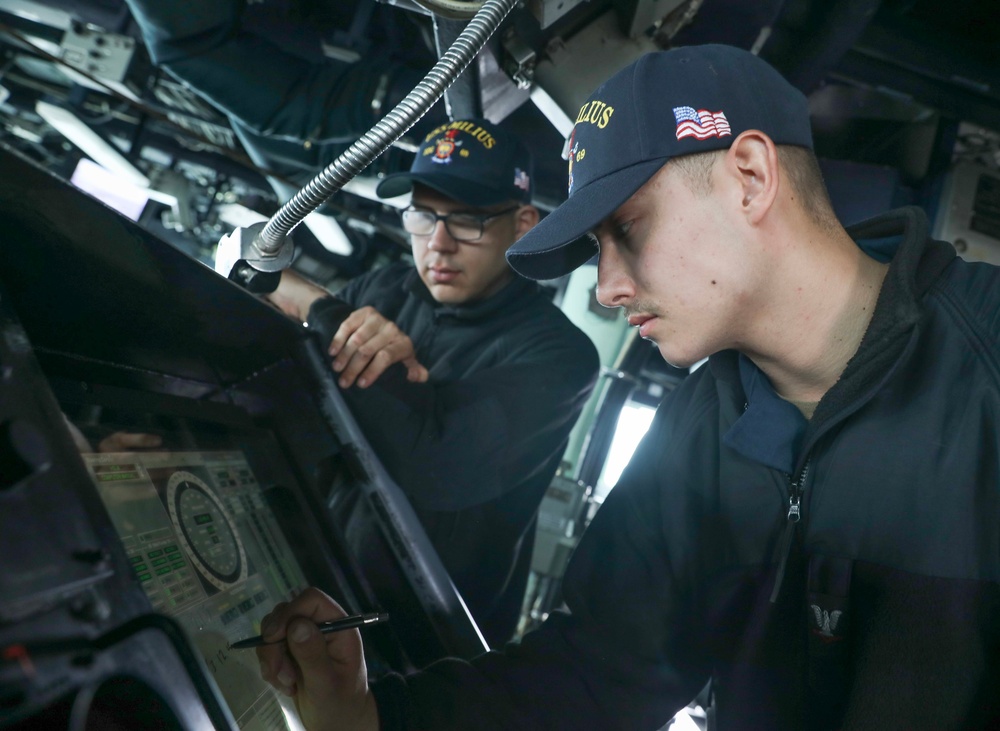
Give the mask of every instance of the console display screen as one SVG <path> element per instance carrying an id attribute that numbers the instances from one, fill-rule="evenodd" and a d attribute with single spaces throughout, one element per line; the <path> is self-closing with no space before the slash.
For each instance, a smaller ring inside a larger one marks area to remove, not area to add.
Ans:
<path id="1" fill-rule="evenodd" d="M 170 451 L 87 453 L 83 456 L 128 555 L 136 577 L 156 610 L 175 617 L 187 630 L 204 659 L 241 729 L 264 731 L 300 728 L 287 699 L 261 680 L 254 651 L 229 649 L 236 640 L 259 634 L 259 622 L 276 603 L 290 599 L 306 586 L 306 581 L 241 450 L 222 451 Z"/>

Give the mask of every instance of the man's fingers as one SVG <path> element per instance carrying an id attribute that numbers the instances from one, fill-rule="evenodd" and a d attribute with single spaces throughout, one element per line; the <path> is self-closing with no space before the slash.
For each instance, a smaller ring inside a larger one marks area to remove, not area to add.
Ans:
<path id="1" fill-rule="evenodd" d="M 283 641 L 286 635 L 289 609 L 289 603 L 283 602 L 275 606 L 270 613 L 262 619 L 260 631 L 266 642 L 273 643 L 256 648 L 256 653 L 260 666 L 262 678 L 287 694 L 292 694 L 294 687 L 294 665 Z"/>
<path id="2" fill-rule="evenodd" d="M 391 365 L 413 356 L 413 342 L 392 323 L 386 322 L 384 327 L 375 335 L 357 348 L 349 362 L 340 369 L 341 376 L 340 385 L 345 388 L 351 385 L 358 379 L 358 385 L 364 387 L 369 385 L 375 380 Z M 338 359 L 346 353 L 346 348 Z M 338 369 L 335 362 L 334 368 Z"/>
<path id="3" fill-rule="evenodd" d="M 363 387 L 370 384 L 389 366 L 407 356 L 412 354 L 412 344 L 405 335 L 401 336 L 400 332 L 394 327 L 384 328 L 356 351 L 352 359 L 341 372 L 341 387 L 351 386 L 358 379 L 358 385 Z"/>
<path id="4" fill-rule="evenodd" d="M 413 344 L 410 338 L 393 323 L 371 307 L 364 307 L 352 313 L 344 321 L 331 342 L 328 351 L 332 358 L 331 368 L 339 374 L 338 383 L 341 388 L 347 388 L 355 384 L 363 388 L 369 386 L 383 374 L 388 367 L 397 362 L 406 362 L 408 380 L 416 382 L 426 381 L 429 377 L 426 369 L 415 360 Z"/>
<path id="5" fill-rule="evenodd" d="M 276 605 L 261 622 L 261 634 L 269 644 L 256 648 L 256 654 L 261 666 L 261 675 L 268 682 L 287 693 L 292 693 L 297 679 L 295 664 L 289 650 L 288 633 L 294 620 L 306 617 L 314 623 L 334 620 L 347 615 L 343 609 L 331 598 L 317 589 L 310 587 L 292 601 Z"/>
<path id="6" fill-rule="evenodd" d="M 359 314 L 362 311 L 354 311 L 343 321 L 334 335 L 328 348 L 328 353 L 332 356 L 336 356 L 342 349 L 350 337 L 355 331 L 364 321 L 364 316 Z"/>
<path id="7" fill-rule="evenodd" d="M 153 448 L 162 445 L 162 439 L 159 435 L 144 433 L 115 432 L 102 440 L 97 447 L 99 452 L 110 452 L 129 451 L 134 449 Z"/>
<path id="8" fill-rule="evenodd" d="M 429 378 L 429 373 L 428 369 L 418 362 L 415 356 L 403 360 L 402 363 L 407 369 L 407 380 L 411 382 L 420 383 L 426 382 Z"/>
<path id="9" fill-rule="evenodd" d="M 389 343 L 372 358 L 357 379 L 357 384 L 360 388 L 364 388 L 372 384 L 384 373 L 387 368 L 395 363 L 414 363 L 419 369 L 423 368 L 416 360 L 414 355 L 411 341 L 404 336 L 405 340 L 396 340 Z M 411 366 L 407 364 L 408 380 Z"/>
<path id="10" fill-rule="evenodd" d="M 387 321 L 380 319 L 371 318 L 357 328 L 344 345 L 333 361 L 333 369 L 340 374 L 347 368 L 354 359 L 360 357 L 366 361 L 384 344 L 385 340 L 382 330 Z"/>
<path id="11" fill-rule="evenodd" d="M 289 651 L 299 670 L 298 688 L 312 695 L 315 702 L 324 696 L 343 688 L 344 682 L 353 683 L 353 677 L 343 678 L 343 668 L 353 666 L 361 652 L 361 639 L 358 630 L 350 630 L 322 635 L 313 621 L 305 619 L 297 619 L 290 622 L 287 643 Z"/>
<path id="12" fill-rule="evenodd" d="M 375 315 L 381 317 L 374 308 L 369 306 L 354 311 L 342 322 L 330 343 L 328 350 L 329 355 L 333 357 L 337 356 L 355 333 L 360 328 Z"/>

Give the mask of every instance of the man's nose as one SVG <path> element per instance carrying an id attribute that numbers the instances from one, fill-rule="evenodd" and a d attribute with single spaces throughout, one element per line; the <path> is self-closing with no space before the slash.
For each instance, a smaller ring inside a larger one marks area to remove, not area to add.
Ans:
<path id="1" fill-rule="evenodd" d="M 635 295 L 633 282 L 626 272 L 621 261 L 614 252 L 613 246 L 602 246 L 599 257 L 598 268 L 598 280 L 596 298 L 601 305 L 610 308 L 626 306 Z"/>
<path id="2" fill-rule="evenodd" d="M 458 244 L 448 232 L 444 220 L 437 220 L 429 238 L 427 247 L 432 250 L 439 251 L 452 251 L 456 249 Z"/>

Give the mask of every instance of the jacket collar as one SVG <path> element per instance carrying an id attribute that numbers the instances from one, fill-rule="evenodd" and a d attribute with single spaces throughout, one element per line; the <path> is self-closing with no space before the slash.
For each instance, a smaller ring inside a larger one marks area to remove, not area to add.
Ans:
<path id="1" fill-rule="evenodd" d="M 869 397 L 889 374 L 911 338 L 915 336 L 924 311 L 921 299 L 935 279 L 957 255 L 950 245 L 929 239 L 927 218 L 921 208 L 907 207 L 886 213 L 848 228 L 848 232 L 865 251 L 877 258 L 881 252 L 891 254 L 891 261 L 870 323 L 856 353 L 848 363 L 840 379 L 821 400 L 811 423 L 813 430 L 829 417 L 842 412 L 853 404 L 858 407 Z"/>
<path id="2" fill-rule="evenodd" d="M 891 372 L 916 331 L 924 310 L 919 300 L 940 273 L 955 257 L 954 249 L 945 243 L 929 240 L 927 219 L 921 209 L 907 206 L 847 228 L 848 234 L 873 258 L 891 262 L 870 323 L 857 351 L 848 363 L 841 377 L 822 399 L 808 425 L 793 404 L 775 404 L 777 397 L 763 373 L 748 359 L 733 351 L 724 351 L 710 357 L 709 366 L 712 373 L 734 400 L 745 404 L 745 409 L 724 437 L 725 442 L 745 456 L 786 472 L 793 472 L 801 468 L 802 451 L 834 422 L 852 413 L 870 398 Z"/>

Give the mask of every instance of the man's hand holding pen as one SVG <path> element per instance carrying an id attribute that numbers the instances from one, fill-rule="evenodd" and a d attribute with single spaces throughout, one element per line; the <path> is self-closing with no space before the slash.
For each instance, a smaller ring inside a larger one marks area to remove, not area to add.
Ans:
<path id="1" fill-rule="evenodd" d="M 321 634 L 368 626 L 388 620 L 388 614 L 382 613 L 371 613 L 367 614 L 346 616 L 332 621 L 319 623 L 317 627 Z M 252 649 L 269 643 L 262 636 L 255 636 L 238 641 L 230 645 L 230 649 Z"/>
<path id="2" fill-rule="evenodd" d="M 264 680 L 294 699 L 304 725 L 311 731 L 326 729 L 341 731 L 378 731 L 378 715 L 374 699 L 369 689 L 360 633 L 355 629 L 322 634 L 317 627 L 318 623 L 336 620 L 347 616 L 343 609 L 327 595 L 315 588 L 308 588 L 291 602 L 278 604 L 264 619 L 260 631 L 267 644 L 256 649 Z"/>

